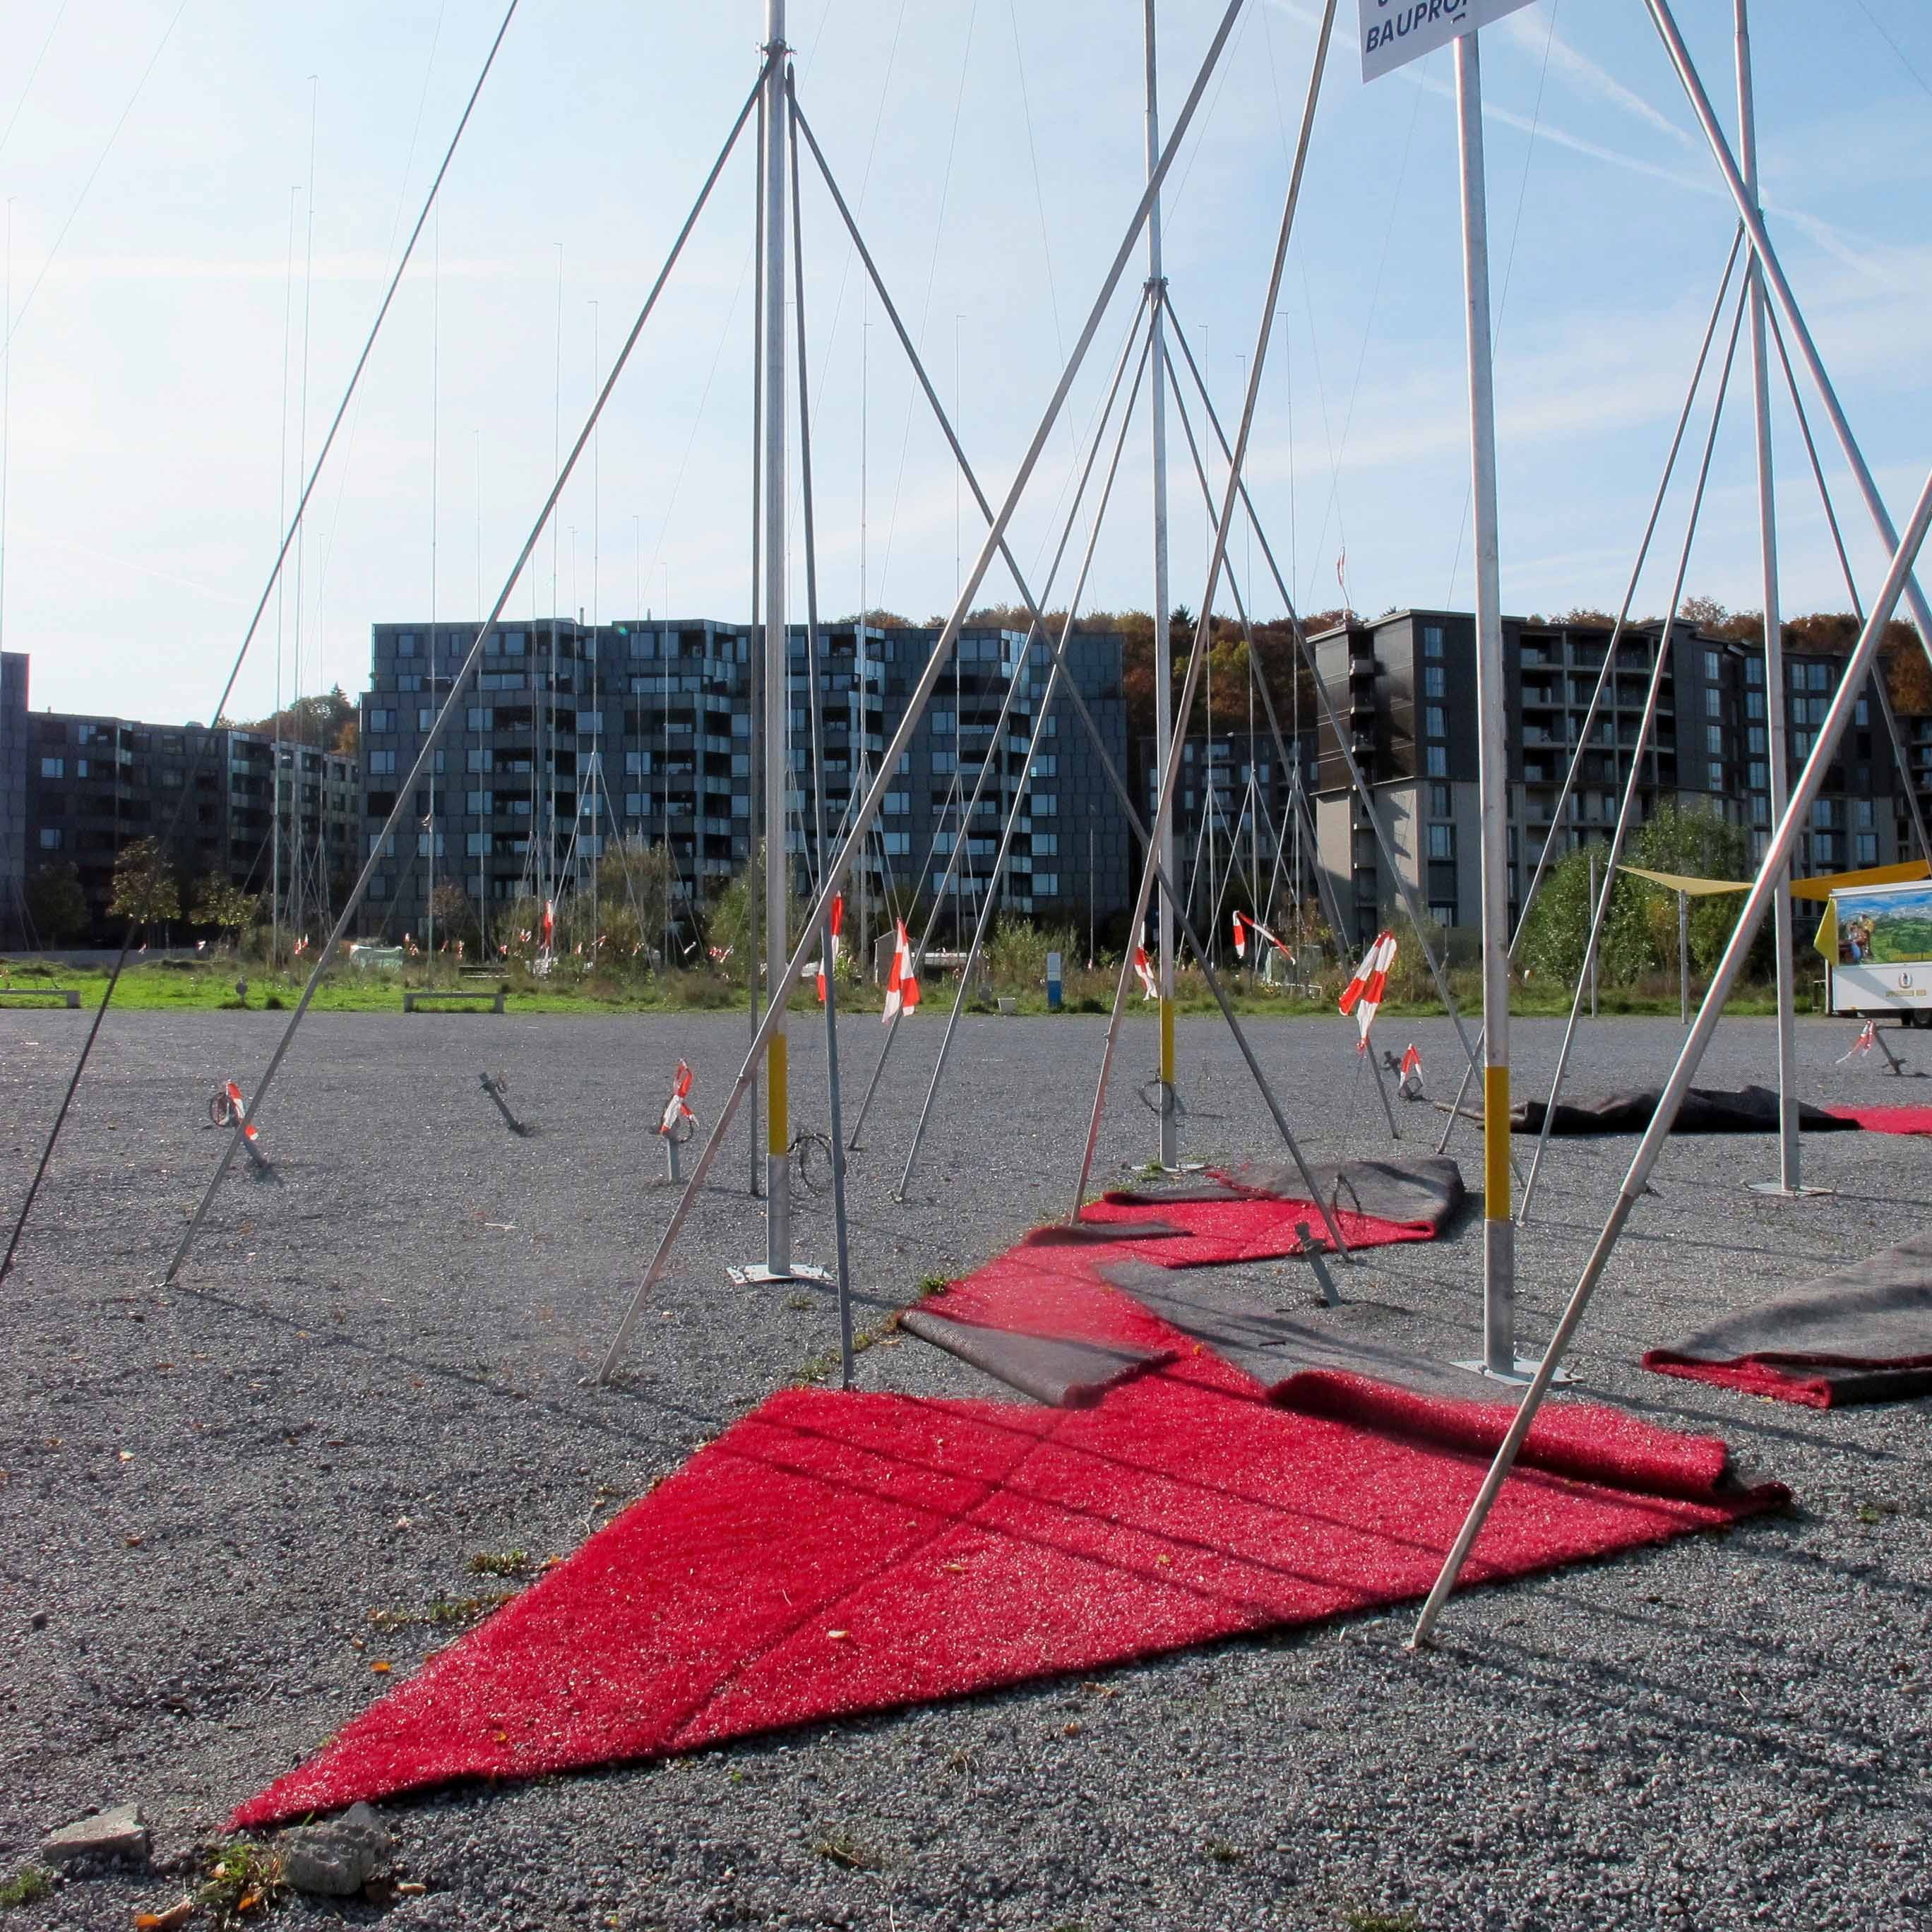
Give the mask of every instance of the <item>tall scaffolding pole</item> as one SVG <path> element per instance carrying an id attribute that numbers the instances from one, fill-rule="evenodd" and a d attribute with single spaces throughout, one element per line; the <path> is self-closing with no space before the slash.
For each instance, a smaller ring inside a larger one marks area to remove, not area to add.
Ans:
<path id="1" fill-rule="evenodd" d="M 1491 324 L 1478 32 L 1472 31 L 1455 40 L 1462 199 L 1471 434 L 1481 827 L 1484 1090 L 1484 1240 L 1483 1367 L 1488 1373 L 1514 1378 L 1520 1374 L 1515 1348 L 1514 1226 L 1510 1211 L 1508 800 Z"/>
<path id="2" fill-rule="evenodd" d="M 1150 385 L 1156 769 L 1166 771 L 1173 731 L 1166 413 L 1166 369 L 1163 339 L 1165 290 L 1160 198 L 1156 194 L 1150 206 L 1148 226 L 1149 297 L 1151 311 Z M 1163 1168 L 1178 1165 L 1178 1108 L 1174 1103 L 1176 1074 L 1174 986 L 1175 952 L 1174 910 L 1167 892 L 1158 901 L 1159 1080 L 1158 1159 Z M 1156 0 L 1144 0 L 1146 166 L 1151 180 L 1160 154 L 1156 71 Z M 1162 871 L 1170 881 L 1176 875 L 1172 801 L 1162 800 L 1150 832 Z M 1130 932 L 1125 941 L 1130 954 L 1142 935 Z"/>
<path id="3" fill-rule="evenodd" d="M 790 951 L 787 914 L 788 858 L 786 849 L 786 719 L 788 700 L 786 623 L 787 470 L 785 433 L 786 142 L 783 138 L 785 0 L 766 0 L 765 60 L 763 386 L 763 596 L 764 692 L 764 875 L 766 962 L 768 994 L 782 1006 L 780 985 Z M 767 1275 L 776 1280 L 790 1277 L 788 1036 L 782 1009 L 770 1028 L 766 1058 Z"/>
<path id="4" fill-rule="evenodd" d="M 1768 313 L 1762 265 L 1754 254 L 1748 262 L 1748 322 L 1755 421 L 1756 476 L 1760 532 L 1770 817 L 1774 825 L 1781 820 L 1788 794 L 1786 704 L 1783 670 L 1768 348 Z M 1776 1049 L 1779 1096 L 1779 1174 L 1776 1182 L 1753 1184 L 1756 1191 L 1789 1196 L 1802 1192 L 1797 1096 L 1795 1092 L 1795 998 L 1790 871 L 1788 863 L 1774 879 L 1772 898 L 1776 1001 Z M 1747 0 L 1734 0 L 1736 58 L 1739 119 L 1738 166 L 1747 194 L 1754 205 L 1757 202 L 1757 155 Z"/>

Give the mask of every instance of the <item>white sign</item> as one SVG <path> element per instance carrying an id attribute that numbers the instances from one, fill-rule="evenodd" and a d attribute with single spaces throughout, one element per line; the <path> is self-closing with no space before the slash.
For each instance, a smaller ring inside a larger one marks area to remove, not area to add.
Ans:
<path id="1" fill-rule="evenodd" d="M 1832 976 L 1832 1006 L 1835 1012 L 1858 1012 L 1876 1010 L 1924 1012 L 1932 1007 L 1932 962 L 1916 962 L 1904 964 L 1840 965 L 1833 969 Z"/>
<path id="2" fill-rule="evenodd" d="M 1530 0 L 1360 0 L 1360 29 L 1364 82 L 1372 80 L 1465 34 L 1472 32 L 1530 3 Z"/>

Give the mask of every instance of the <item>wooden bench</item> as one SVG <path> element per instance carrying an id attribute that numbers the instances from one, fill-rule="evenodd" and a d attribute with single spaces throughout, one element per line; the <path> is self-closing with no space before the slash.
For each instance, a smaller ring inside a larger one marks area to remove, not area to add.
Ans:
<path id="1" fill-rule="evenodd" d="M 59 999 L 68 1010 L 78 1010 L 81 1004 L 80 992 L 76 989 L 52 987 L 14 986 L 0 988 L 0 1000 L 37 999 Z"/>
<path id="2" fill-rule="evenodd" d="M 500 986 L 494 989 L 480 988 L 454 990 L 404 991 L 402 1005 L 406 1013 L 414 1012 L 424 1003 L 471 1003 L 488 1000 L 493 1012 L 501 1015 L 505 1012 L 507 989 Z"/>

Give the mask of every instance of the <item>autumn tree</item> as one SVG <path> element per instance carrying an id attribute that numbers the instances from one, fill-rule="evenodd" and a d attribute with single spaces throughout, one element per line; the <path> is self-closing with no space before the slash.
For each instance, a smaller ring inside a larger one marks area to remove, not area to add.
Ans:
<path id="1" fill-rule="evenodd" d="M 166 922 L 180 917 L 180 896 L 170 860 L 158 840 L 149 837 L 129 844 L 117 856 L 113 872 L 110 911 L 140 924 Z"/>

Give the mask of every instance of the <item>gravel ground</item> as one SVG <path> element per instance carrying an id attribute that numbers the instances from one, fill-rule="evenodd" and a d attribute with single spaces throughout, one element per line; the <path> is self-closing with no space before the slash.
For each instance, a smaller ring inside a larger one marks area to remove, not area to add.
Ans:
<path id="1" fill-rule="evenodd" d="M 1408 1655 L 1403 1616 L 1222 1645 L 1105 1675 L 718 1749 L 682 1762 L 388 1807 L 406 1874 L 428 1889 L 388 1909 L 293 1902 L 276 1922 L 438 1927 L 1292 1928 L 1900 1927 L 1932 1921 L 1926 1780 L 1932 1712 L 1932 1530 L 1924 1403 L 1822 1414 L 1640 1372 L 1641 1349 L 1924 1225 L 1932 1143 L 1846 1134 L 1805 1138 L 1806 1177 L 1837 1191 L 1796 1202 L 1744 1192 L 1775 1167 L 1768 1138 L 1678 1142 L 1616 1256 L 1576 1357 L 1584 1388 L 1731 1442 L 1742 1470 L 1792 1486 L 1790 1516 L 1468 1597 L 1453 1606 L 1436 1654 Z M 180 1283 L 154 1286 L 217 1152 L 203 1107 L 214 1084 L 264 1064 L 277 1016 L 132 1014 L 112 1017 L 8 1296 L 0 1375 L 0 1877 L 30 1857 L 44 1832 L 102 1804 L 139 1801 L 164 1862 L 183 1859 L 237 1803 L 338 1727 L 446 1633 L 370 1620 L 476 1592 L 476 1552 L 560 1552 L 835 1341 L 828 1295 L 731 1288 L 724 1266 L 763 1253 L 741 1130 L 639 1333 L 634 1377 L 614 1392 L 582 1388 L 671 1209 L 650 1126 L 681 1055 L 707 1123 L 741 1049 L 742 1018 L 320 1016 L 308 1022 L 262 1129 L 280 1181 L 231 1180 Z M 890 1198 L 940 1029 L 922 1016 L 904 1044 L 853 1171 L 853 1262 L 868 1325 L 934 1273 L 960 1272 L 1066 1204 L 1097 1065 L 1099 1021 L 969 1022 L 949 1101 L 908 1204 Z M 1473 1219 L 1439 1245 L 1381 1250 L 1340 1272 L 1347 1296 L 1384 1304 L 1392 1334 L 1456 1355 L 1476 1347 L 1481 1234 Z M 1634 1142 L 1556 1143 L 1535 1224 L 1520 1241 L 1523 1335 L 1546 1334 L 1608 1206 Z M 1339 1022 L 1254 1024 L 1288 1112 L 1328 1156 L 1388 1144 Z M 11 1216 L 88 1016 L 0 1012 L 0 1148 Z M 1190 1155 L 1266 1154 L 1272 1130 L 1218 1024 L 1181 1027 Z M 104 1928 L 179 1894 L 166 1877 L 112 1873 L 75 1879 L 8 1923 Z M 1658 1080 L 1682 1037 L 1674 1024 L 1617 1019 L 1586 1031 L 1576 1091 Z M 1834 1065 L 1856 1028 L 1814 1022 L 1798 1029 L 1809 1097 L 1928 1100 L 1873 1064 Z M 862 1356 L 864 1387 L 989 1394 L 962 1364 L 909 1340 Z M 1145 1156 L 1154 1120 L 1132 1095 L 1154 1036 L 1136 1024 L 1101 1149 L 1102 1180 Z M 1712 1049 L 1708 1084 L 1772 1078 L 1769 1023 L 1734 1022 Z M 800 1118 L 822 1103 L 822 1035 L 798 1021 L 793 1053 Z M 1390 1022 L 1387 1044 L 1415 1038 L 1438 1094 L 1453 1072 L 1448 1025 Z M 1518 1023 L 1519 1090 L 1554 1060 L 1555 1023 Z M 800 1257 L 831 1261 L 829 1200 L 799 1208 Z M 476 1084 L 487 1066 L 538 1132 L 512 1138 Z M 848 1028 L 848 1108 L 870 1072 L 879 1028 Z M 1441 1114 L 1408 1108 L 1404 1130 L 1432 1147 Z M 1253 1274 L 1294 1297 L 1306 1277 L 1284 1263 Z M 849 1870 L 818 1849 L 837 1840 L 871 1868 Z"/>

